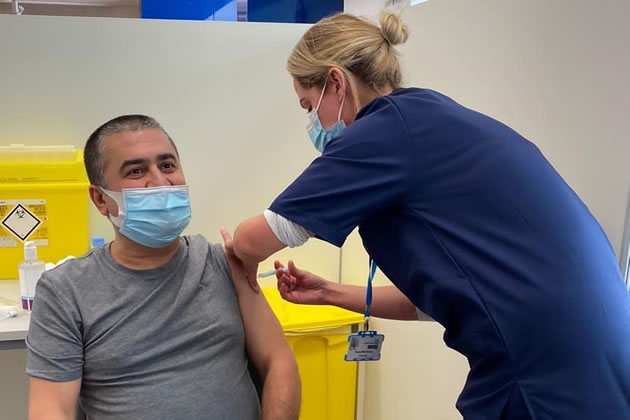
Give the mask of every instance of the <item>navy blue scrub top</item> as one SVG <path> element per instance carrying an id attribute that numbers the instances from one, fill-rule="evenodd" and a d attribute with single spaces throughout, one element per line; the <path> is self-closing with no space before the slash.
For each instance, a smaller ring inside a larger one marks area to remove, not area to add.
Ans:
<path id="1" fill-rule="evenodd" d="M 384 273 L 417 307 L 445 327 L 445 343 L 468 358 L 471 370 L 457 406 L 466 419 L 535 419 L 539 420 L 630 419 L 630 300 L 613 251 L 607 237 L 586 206 L 548 162 L 537 147 L 506 125 L 465 107 L 434 90 L 401 88 L 364 106 L 353 123 L 328 144 L 324 152 L 275 200 L 269 209 L 315 233 L 318 237 L 339 247 L 357 225 L 366 250 Z"/>

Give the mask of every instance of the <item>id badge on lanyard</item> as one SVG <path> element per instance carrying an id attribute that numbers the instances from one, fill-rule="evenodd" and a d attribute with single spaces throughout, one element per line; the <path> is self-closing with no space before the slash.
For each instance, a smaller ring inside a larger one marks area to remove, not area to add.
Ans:
<path id="1" fill-rule="evenodd" d="M 384 340 L 384 335 L 369 329 L 370 311 L 370 307 L 372 300 L 372 283 L 376 268 L 374 261 L 370 259 L 370 268 L 368 278 L 368 284 L 366 292 L 366 308 L 364 314 L 364 320 L 363 329 L 355 334 L 348 335 L 348 350 L 344 358 L 347 361 L 373 361 L 380 360 L 380 355 L 382 344 Z"/>

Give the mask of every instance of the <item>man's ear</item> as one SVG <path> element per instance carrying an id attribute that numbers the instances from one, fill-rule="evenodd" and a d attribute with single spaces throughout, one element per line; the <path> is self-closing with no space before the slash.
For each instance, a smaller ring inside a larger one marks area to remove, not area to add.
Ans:
<path id="1" fill-rule="evenodd" d="M 99 187 L 92 185 L 90 185 L 88 190 L 90 198 L 96 207 L 99 212 L 104 216 L 108 216 L 110 213 L 105 200 L 105 195 Z"/>

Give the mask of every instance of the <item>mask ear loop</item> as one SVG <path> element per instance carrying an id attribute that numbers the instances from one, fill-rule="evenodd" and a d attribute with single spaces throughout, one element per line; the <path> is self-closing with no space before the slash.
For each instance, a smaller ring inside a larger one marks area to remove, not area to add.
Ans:
<path id="1" fill-rule="evenodd" d="M 344 95 L 342 100 L 340 108 L 338 114 L 338 118 L 337 122 L 341 120 L 341 116 L 343 108 L 343 107 L 345 100 L 345 95 Z"/>
<path id="2" fill-rule="evenodd" d="M 121 191 L 120 193 L 108 190 L 102 187 L 98 187 L 104 194 L 110 198 L 117 204 L 118 212 L 118 216 L 114 216 L 109 213 L 108 217 L 119 229 L 121 227 L 124 220 L 125 213 L 124 208 L 124 196 Z"/>
<path id="3" fill-rule="evenodd" d="M 319 110 L 327 84 L 327 79 L 326 79 L 316 108 L 315 111 L 316 112 Z M 343 106 L 345 102 L 345 95 L 344 95 L 339 109 L 337 122 L 341 120 L 341 113 L 342 115 Z"/>
<path id="4" fill-rule="evenodd" d="M 326 79 L 323 87 L 322 90 L 317 106 L 315 110 L 316 113 L 318 111 L 322 101 L 325 91 L 327 84 L 327 79 Z"/>

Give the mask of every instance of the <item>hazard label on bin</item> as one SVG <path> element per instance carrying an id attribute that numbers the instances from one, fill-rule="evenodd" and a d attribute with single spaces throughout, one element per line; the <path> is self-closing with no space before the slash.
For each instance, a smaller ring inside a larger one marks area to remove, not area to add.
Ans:
<path id="1" fill-rule="evenodd" d="M 25 241 L 29 239 L 36 241 L 37 245 L 48 245 L 47 230 L 44 226 L 47 220 L 46 211 L 46 200 L 0 200 L 0 247 L 13 247 L 17 246 L 16 238 L 20 241 Z"/>

